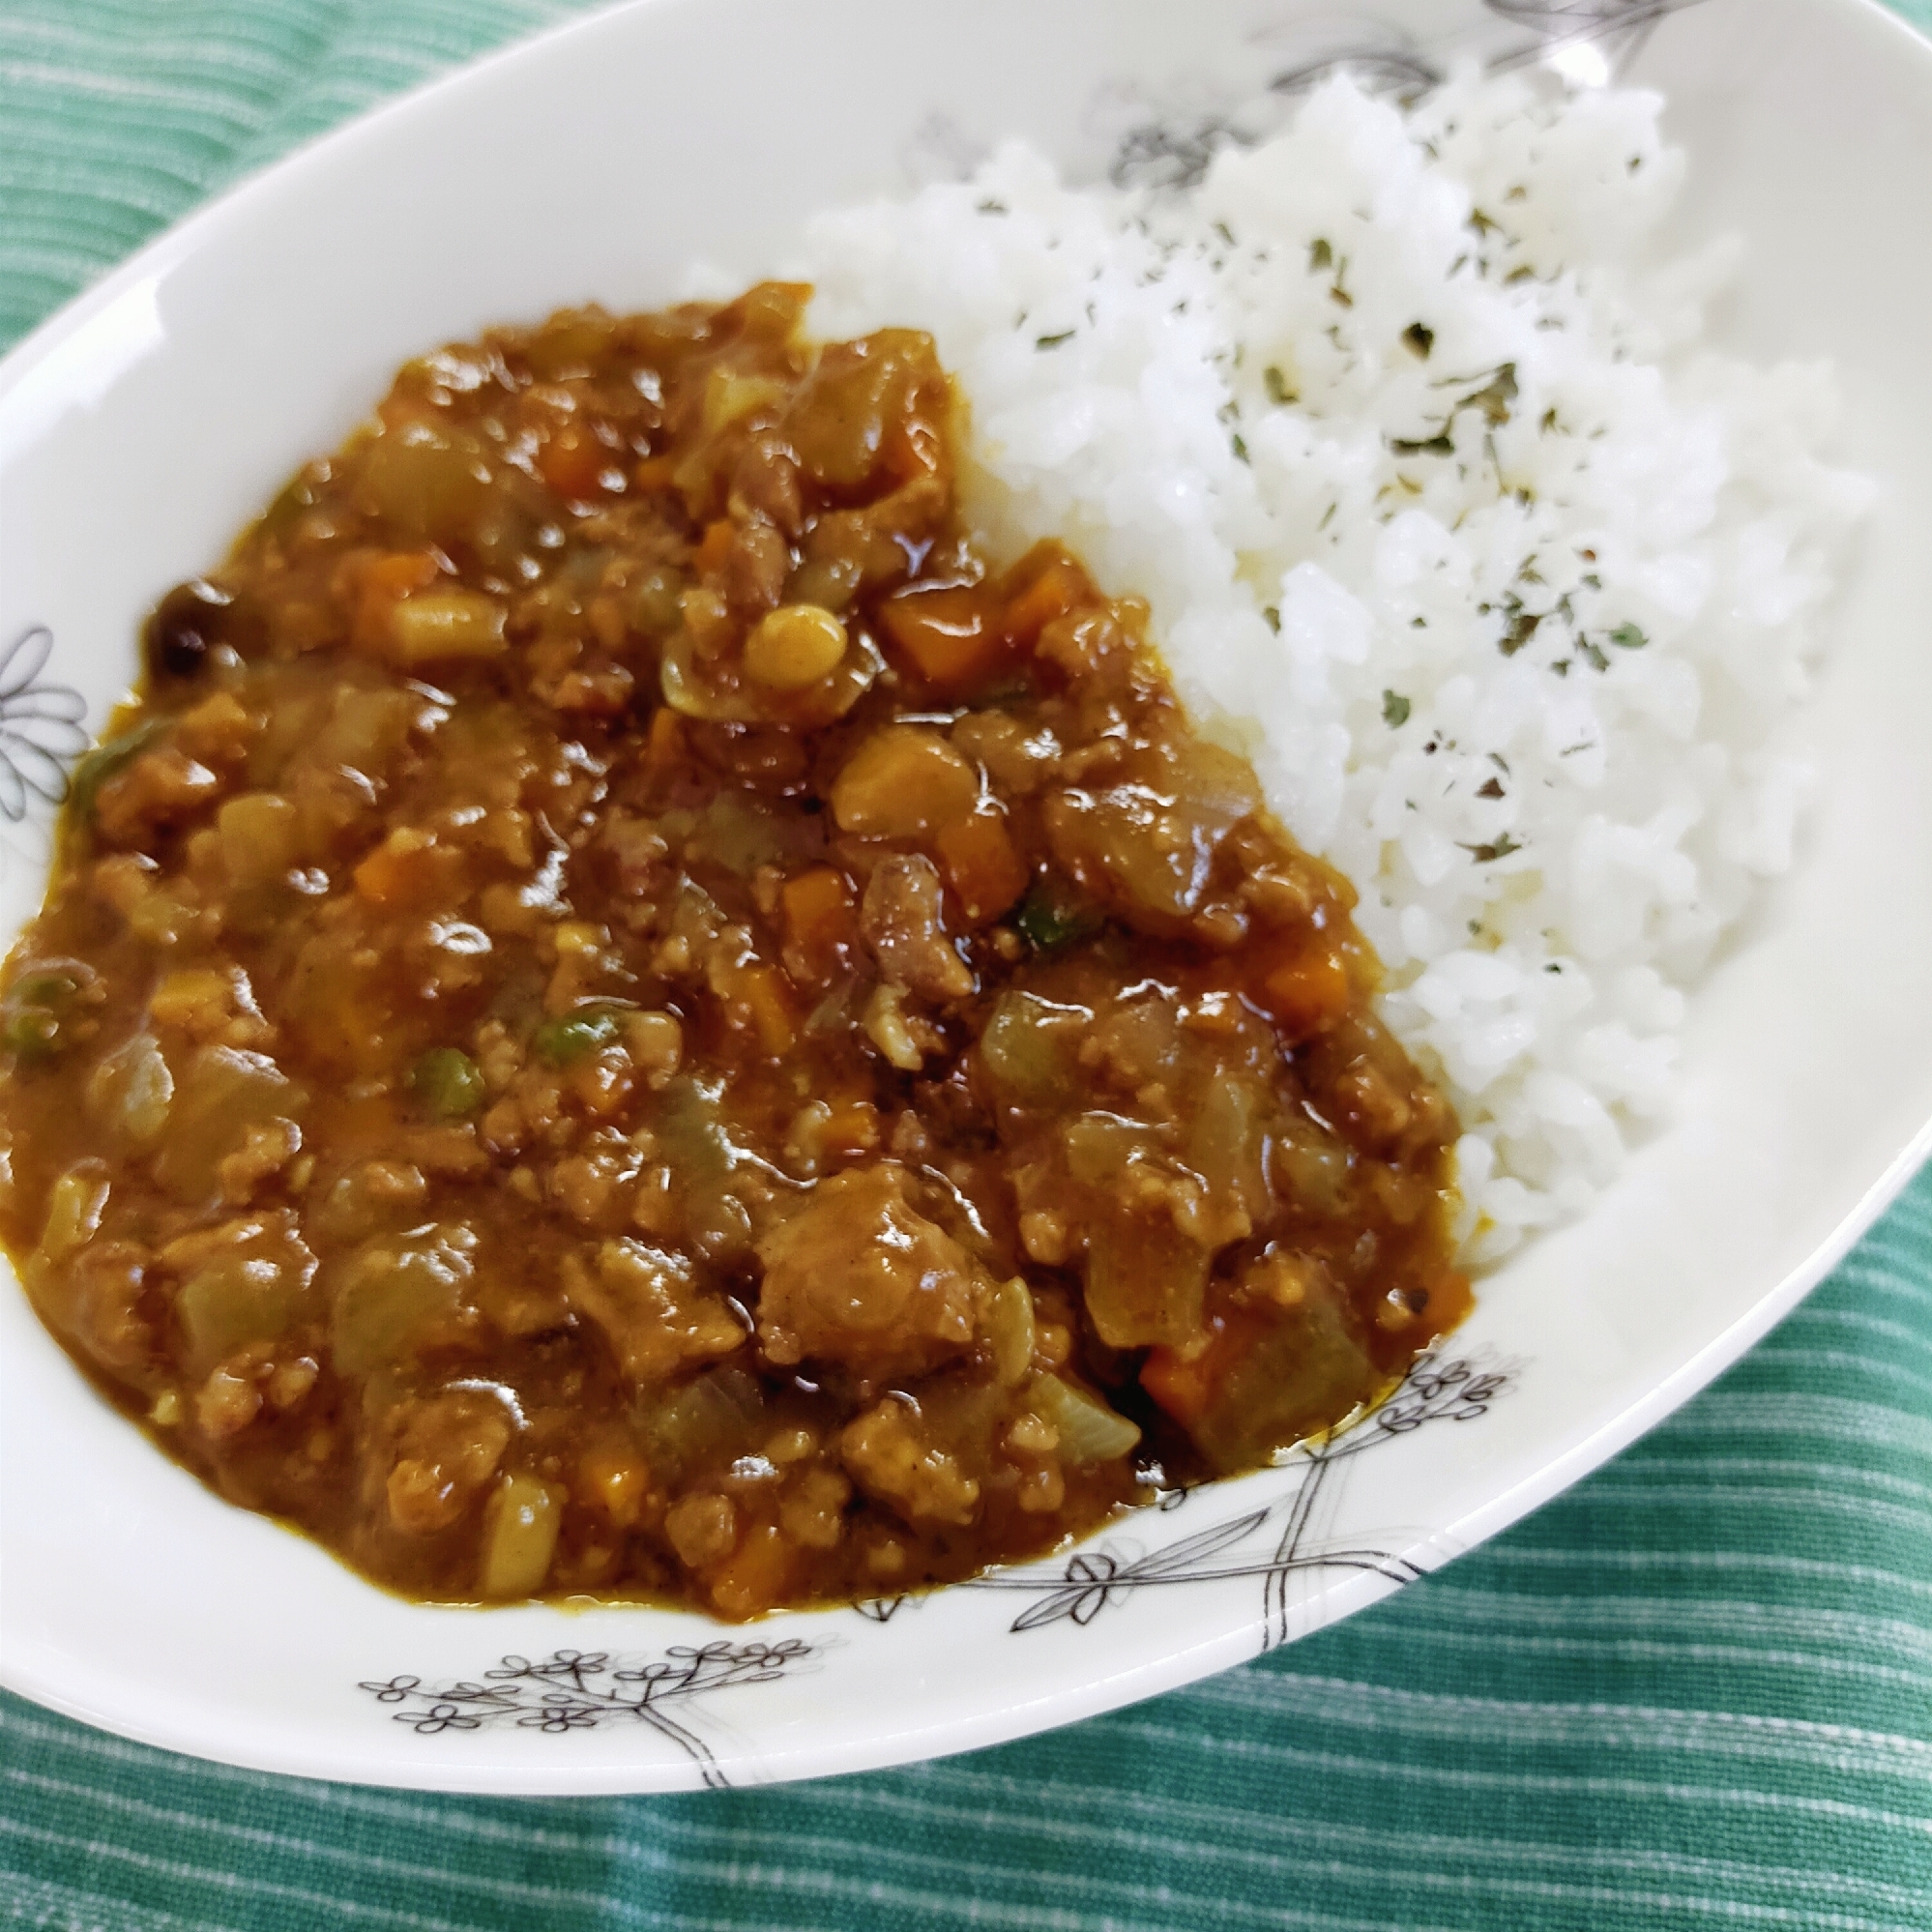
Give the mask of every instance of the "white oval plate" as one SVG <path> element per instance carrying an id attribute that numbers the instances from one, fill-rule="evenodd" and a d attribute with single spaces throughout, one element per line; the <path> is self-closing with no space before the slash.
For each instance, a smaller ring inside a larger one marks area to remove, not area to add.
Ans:
<path id="1" fill-rule="evenodd" d="M 1669 132 L 1690 150 L 1689 230 L 1740 230 L 1750 251 L 1725 345 L 1752 355 L 1833 354 L 1851 403 L 1847 456 L 1884 484 L 1813 714 L 1826 782 L 1800 868 L 1695 999 L 1681 1113 L 1584 1223 L 1538 1242 L 1486 1282 L 1475 1318 L 1394 1405 L 1329 1449 L 1121 1524 L 1073 1555 L 928 1597 L 731 1628 L 667 1611 L 435 1610 L 392 1600 L 282 1529 L 220 1504 L 92 1395 L 11 1286 L 0 1297 L 4 1682 L 79 1719 L 164 1746 L 278 1771 L 387 1784 L 512 1793 L 644 1791 L 846 1771 L 994 1742 L 1169 1689 L 1354 1611 L 1502 1528 L 1607 1458 L 1742 1353 L 1818 1279 L 1914 1169 L 1932 1121 L 1932 490 L 1925 327 L 1932 292 L 1932 50 L 1865 0 L 1611 0 L 1587 12 L 1655 23 L 1633 71 L 1670 94 Z M 696 256 L 747 279 L 775 265 L 810 212 L 907 184 L 909 166 L 964 139 L 1024 132 L 1087 176 L 1104 166 L 1131 100 L 1196 113 L 1342 47 L 1440 57 L 1453 45 L 1522 49 L 1559 0 L 1386 0 L 1371 16 L 1280 0 L 981 0 L 973 9 L 893 0 L 651 0 L 579 22 L 436 84 L 307 149 L 171 231 L 54 319 L 0 366 L 0 760 L 28 789 L 1 780 L 0 932 L 11 937 L 44 889 L 49 773 L 16 734 L 70 688 L 98 725 L 131 678 L 137 617 L 165 585 L 212 559 L 303 456 L 335 444 L 410 353 L 483 325 L 595 297 L 615 308 L 662 303 Z M 1602 73 L 1602 44 L 1584 40 L 1561 56 L 1579 78 Z"/>

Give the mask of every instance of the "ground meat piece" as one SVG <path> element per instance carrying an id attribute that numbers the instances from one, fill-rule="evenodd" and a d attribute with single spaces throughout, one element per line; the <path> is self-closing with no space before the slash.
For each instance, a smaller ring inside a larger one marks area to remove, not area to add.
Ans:
<path id="1" fill-rule="evenodd" d="M 944 930 L 941 915 L 941 881 L 935 865 L 921 854 L 890 856 L 875 868 L 865 891 L 862 910 L 862 931 L 888 981 L 936 1001 L 969 998 L 975 987 L 974 976 Z"/>
<path id="2" fill-rule="evenodd" d="M 840 1362 L 868 1377 L 884 1380 L 919 1375 L 972 1346 L 985 1301 L 984 1274 L 956 1242 L 907 1204 L 905 1170 L 887 1161 L 822 1181 L 804 1206 L 758 1244 L 765 1272 L 758 1322 L 760 1343 L 768 1360 L 785 1365 L 808 1359 Z"/>
<path id="3" fill-rule="evenodd" d="M 248 1125 L 242 1147 L 217 1163 L 220 1198 L 225 1205 L 247 1206 L 267 1180 L 286 1166 L 301 1149 L 301 1130 L 294 1122 L 279 1117 Z"/>
<path id="4" fill-rule="evenodd" d="M 246 972 L 237 967 L 224 971 L 209 968 L 178 969 L 162 976 L 150 998 L 149 1017 L 156 1030 L 183 1034 L 195 1042 L 216 1042 L 249 1050 L 273 1043 L 274 1030 L 264 1021 Z"/>
<path id="5" fill-rule="evenodd" d="M 178 732 L 182 748 L 195 758 L 225 766 L 244 756 L 260 728 L 258 720 L 228 691 L 216 691 L 181 716 Z"/>
<path id="6" fill-rule="evenodd" d="M 680 1560 L 691 1568 L 701 1568 L 717 1564 L 731 1553 L 737 1537 L 736 1511 L 730 1498 L 715 1493 L 698 1493 L 686 1496 L 670 1508 L 665 1518 L 665 1533 Z"/>
<path id="7" fill-rule="evenodd" d="M 197 1393 L 195 1403 L 195 1420 L 206 1435 L 218 1439 L 232 1436 L 252 1422 L 261 1410 L 261 1397 L 254 1374 L 255 1362 L 251 1356 L 244 1355 L 214 1369 Z"/>
<path id="8" fill-rule="evenodd" d="M 453 1525 L 471 1508 L 495 1471 L 511 1442 L 512 1424 L 504 1404 L 488 1390 L 451 1390 L 409 1405 L 398 1433 L 397 1453 L 385 1483 L 390 1516 L 395 1527 L 414 1536 L 429 1535 Z"/>
<path id="9" fill-rule="evenodd" d="M 146 1249 L 126 1240 L 90 1242 L 68 1265 L 66 1326 L 75 1341 L 96 1363 L 113 1373 L 133 1377 L 146 1367 L 154 1352 L 155 1335 L 139 1308 L 149 1258 Z"/>
<path id="10" fill-rule="evenodd" d="M 700 1285 L 694 1265 L 686 1257 L 627 1238 L 604 1242 L 591 1267 L 571 1256 L 567 1263 L 566 1289 L 572 1307 L 603 1331 L 628 1376 L 639 1383 L 659 1383 L 679 1372 L 726 1356 L 746 1341 L 746 1328 L 724 1296 Z"/>
<path id="11" fill-rule="evenodd" d="M 1354 1061 L 1334 1082 L 1332 1091 L 1339 1126 L 1359 1144 L 1373 1151 L 1391 1145 L 1409 1125 L 1409 1105 L 1397 1083 L 1364 1055 Z"/>
<path id="12" fill-rule="evenodd" d="M 161 829 L 178 823 L 214 800 L 221 788 L 221 780 L 204 765 L 176 747 L 165 746 L 138 755 L 128 768 L 102 784 L 96 801 L 95 824 L 103 840 L 118 846 L 133 846 L 151 841 Z"/>
<path id="13" fill-rule="evenodd" d="M 792 562 L 789 548 L 783 537 L 770 522 L 755 519 L 739 524 L 723 565 L 723 590 L 734 612 L 753 618 L 777 604 Z"/>
<path id="14" fill-rule="evenodd" d="M 918 1413 L 909 1402 L 893 1396 L 857 1418 L 840 1435 L 843 1462 L 863 1488 L 912 1521 L 925 1519 L 964 1526 L 974 1520 L 981 1489 L 951 1452 L 926 1438 Z"/>
<path id="15" fill-rule="evenodd" d="M 468 1126 L 416 1128 L 398 1136 L 393 1152 L 396 1158 L 428 1176 L 458 1179 L 474 1179 L 486 1171 L 490 1163 L 486 1153 L 480 1144 L 474 1128 Z"/>
<path id="16" fill-rule="evenodd" d="M 804 512 L 799 464 L 787 447 L 775 438 L 763 437 L 752 440 L 737 462 L 731 481 L 730 507 L 733 516 L 744 522 L 749 512 L 762 516 L 786 537 L 796 537 L 802 525 Z"/>
<path id="17" fill-rule="evenodd" d="M 815 1467 L 805 1470 L 780 1507 L 780 1521 L 785 1534 L 795 1541 L 814 1550 L 834 1548 L 843 1534 L 843 1512 L 851 1497 L 852 1485 L 843 1474 L 831 1468 Z"/>

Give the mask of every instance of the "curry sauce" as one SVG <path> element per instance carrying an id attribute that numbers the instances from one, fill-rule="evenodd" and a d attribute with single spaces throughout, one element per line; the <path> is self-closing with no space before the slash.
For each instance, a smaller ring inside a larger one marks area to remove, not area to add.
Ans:
<path id="1" fill-rule="evenodd" d="M 1451 1109 L 1374 1018 L 1375 961 L 1350 922 L 1351 888 L 1271 820 L 1248 764 L 1189 727 L 1149 642 L 1144 605 L 1102 596 L 1073 556 L 1046 544 L 1000 570 L 971 542 L 954 502 L 955 401 L 927 337 L 894 330 L 821 348 L 800 335 L 805 289 L 768 283 L 731 304 L 619 318 L 586 309 L 442 350 L 403 368 L 372 423 L 295 478 L 217 571 L 169 592 L 147 624 L 142 693 L 75 775 L 48 900 L 5 973 L 1 1229 L 40 1315 L 101 1389 L 223 1497 L 289 1521 L 389 1588 L 438 1601 L 571 1595 L 687 1601 L 727 1617 L 911 1590 L 1049 1550 L 1164 1487 L 1248 1468 L 1374 1398 L 1469 1303 L 1452 1259 Z"/>

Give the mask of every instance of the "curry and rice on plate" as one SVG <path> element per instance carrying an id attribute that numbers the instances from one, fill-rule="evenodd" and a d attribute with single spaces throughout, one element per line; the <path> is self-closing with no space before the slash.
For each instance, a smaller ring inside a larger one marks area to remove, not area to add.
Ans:
<path id="1" fill-rule="evenodd" d="M 1469 1304 L 1468 1272 L 1588 1198 L 1618 1163 L 1626 1121 L 1663 1106 L 1683 993 L 1764 875 L 1787 864 L 1803 773 L 1782 738 L 1830 558 L 1863 492 L 1816 457 L 1831 410 L 1820 371 L 1755 371 L 1696 348 L 1722 258 L 1652 259 L 1679 169 L 1651 96 L 1460 79 L 1405 113 L 1332 82 L 1282 132 L 1177 191 L 1068 190 L 1018 147 L 958 184 L 818 223 L 794 281 L 635 317 L 574 309 L 407 364 L 368 425 L 295 477 L 220 568 L 163 597 L 146 626 L 144 688 L 75 775 L 49 898 L 7 968 L 4 1234 L 40 1314 L 101 1388 L 222 1495 L 295 1523 L 383 1584 L 427 1598 L 683 1598 L 730 1618 L 940 1583 L 1051 1548 L 1164 1487 L 1245 1469 L 1370 1404 Z"/>

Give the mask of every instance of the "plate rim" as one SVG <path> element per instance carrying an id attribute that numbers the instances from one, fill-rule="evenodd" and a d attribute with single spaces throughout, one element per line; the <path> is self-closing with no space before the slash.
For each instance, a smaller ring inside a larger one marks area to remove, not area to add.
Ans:
<path id="1" fill-rule="evenodd" d="M 102 311 L 211 240 L 252 203 L 442 96 L 578 37 L 593 39 L 626 16 L 702 6 L 704 0 L 618 0 L 515 38 L 380 102 L 252 168 L 186 213 L 36 325 L 0 359 L 0 401 L 15 391 Z M 0 1686 L 53 1712 L 141 1744 L 253 1771 L 400 1789 L 502 1796 L 616 1795 L 690 1789 L 698 1782 L 687 1761 L 530 1762 L 511 1776 L 383 1753 L 375 1746 L 305 1751 L 245 1735 L 190 1727 L 105 1715 L 33 1656 L 23 1663 L 16 1637 L 0 1645 Z M 1404 1557 L 1438 1549 L 1444 1539 L 1466 1551 L 1501 1532 L 1603 1465 L 1698 1393 L 1782 1321 L 1842 1261 L 1932 1156 L 1931 1111 L 1812 1250 L 1701 1348 L 1582 1439 L 1436 1533 L 1403 1546 Z M 1264 1617 L 1256 1617 L 1112 1672 L 1091 1674 L 1055 1692 L 1051 1703 L 1000 1704 L 972 1717 L 941 1717 L 893 1733 L 885 1729 L 719 1755 L 748 1785 L 867 1771 L 995 1745 L 1157 1696 L 1250 1659 L 1266 1649 Z M 1804 0 L 1813 13 L 1838 29 L 1880 33 L 1913 62 L 1932 101 L 1932 41 L 1880 0 Z M 1375 1592 L 1344 1609 L 1323 1605 L 1307 1629 L 1323 1628 L 1388 1592 Z"/>

